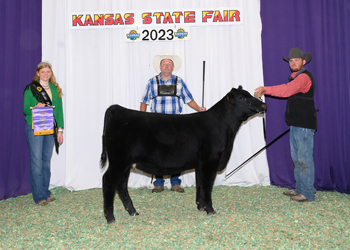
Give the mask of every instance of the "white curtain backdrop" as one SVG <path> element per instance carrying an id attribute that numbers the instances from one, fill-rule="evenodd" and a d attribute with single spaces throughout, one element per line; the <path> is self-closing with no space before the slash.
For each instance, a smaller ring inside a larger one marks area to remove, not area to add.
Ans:
<path id="1" fill-rule="evenodd" d="M 62 186 L 72 190 L 81 190 L 102 187 L 102 176 L 104 171 L 98 166 L 102 149 L 102 137 L 104 114 L 107 108 L 114 103 L 131 109 L 139 110 L 141 96 L 148 80 L 156 74 L 152 64 L 154 56 L 166 53 L 179 55 L 182 60 L 182 66 L 177 74 L 184 79 L 199 106 L 202 102 L 202 87 L 203 61 L 206 61 L 205 80 L 204 106 L 208 109 L 223 97 L 233 87 L 241 86 L 252 94 L 257 86 L 263 85 L 261 39 L 260 0 L 174 0 L 170 1 L 158 0 L 132 0 L 126 1 L 104 0 L 52 0 L 43 2 L 42 33 L 43 41 L 42 59 L 52 63 L 55 75 L 64 93 L 63 99 L 65 123 L 64 143 L 60 148 L 60 155 L 53 154 L 52 165 L 51 186 Z M 244 13 L 243 25 L 213 26 L 195 26 L 190 28 L 190 41 L 177 41 L 128 43 L 124 41 L 125 29 L 99 29 L 77 30 L 69 29 L 69 13 L 73 12 L 78 13 L 110 11 L 111 14 L 127 10 L 144 10 L 214 8 L 218 7 L 241 8 Z M 226 179 L 224 174 L 230 172 L 264 146 L 262 116 L 256 116 L 242 125 L 236 137 L 232 154 L 226 169 L 216 177 L 215 185 L 236 185 L 245 186 L 270 184 L 268 166 L 265 151 L 230 178 Z M 129 180 L 129 187 L 152 187 L 151 176 L 140 171 L 132 171 Z M 188 171 L 181 176 L 183 186 L 195 185 L 195 175 L 193 171 Z M 195 112 L 185 104 L 184 114 Z M 169 179 L 166 179 L 166 186 L 170 187 Z"/>

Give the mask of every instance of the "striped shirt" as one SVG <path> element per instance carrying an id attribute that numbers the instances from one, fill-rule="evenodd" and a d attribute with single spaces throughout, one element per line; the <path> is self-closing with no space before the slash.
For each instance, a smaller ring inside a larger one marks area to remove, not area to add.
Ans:
<path id="1" fill-rule="evenodd" d="M 193 98 L 184 81 L 178 76 L 177 83 L 176 87 L 177 91 L 176 96 L 157 96 L 158 91 L 157 84 L 156 76 L 152 77 L 154 78 L 149 79 L 143 95 L 141 101 L 143 103 L 149 105 L 150 103 L 150 108 L 151 112 L 157 113 L 172 114 L 180 114 L 182 111 L 183 103 L 187 103 L 193 100 Z M 175 80 L 176 76 L 172 74 L 168 81 L 163 80 L 159 73 L 159 85 L 170 85 L 175 84 Z"/>

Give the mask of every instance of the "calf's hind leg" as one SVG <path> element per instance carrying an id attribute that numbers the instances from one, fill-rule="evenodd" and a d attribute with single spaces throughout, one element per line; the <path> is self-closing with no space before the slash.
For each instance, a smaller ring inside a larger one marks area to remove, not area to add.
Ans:
<path id="1" fill-rule="evenodd" d="M 138 215 L 134 207 L 128 192 L 127 187 L 128 179 L 130 172 L 129 170 L 122 174 L 117 175 L 114 171 L 110 170 L 114 168 L 110 164 L 109 168 L 103 176 L 103 187 L 104 209 L 104 214 L 107 220 L 108 224 L 115 222 L 115 218 L 113 214 L 114 206 L 114 201 L 115 193 L 118 192 L 118 194 L 123 203 L 124 207 L 129 213 L 132 216 Z"/>
<path id="2" fill-rule="evenodd" d="M 127 169 L 127 170 L 117 183 L 116 188 L 116 189 L 121 200 L 123 204 L 125 209 L 128 211 L 131 216 L 135 216 L 139 215 L 133 205 L 133 203 L 129 195 L 127 187 L 129 177 L 130 173 L 130 169 Z"/>
<path id="3" fill-rule="evenodd" d="M 110 171 L 107 170 L 105 174 L 103 176 L 103 181 L 102 185 L 104 204 L 104 215 L 106 219 L 108 224 L 114 223 L 115 222 L 115 218 L 113 214 L 114 206 L 114 199 L 116 190 L 116 186 L 114 182 L 113 183 L 113 178 L 110 177 Z"/>

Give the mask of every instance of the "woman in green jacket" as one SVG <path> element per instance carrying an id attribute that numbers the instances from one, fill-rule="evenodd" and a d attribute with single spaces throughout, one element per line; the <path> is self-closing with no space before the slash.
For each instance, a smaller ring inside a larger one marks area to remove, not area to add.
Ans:
<path id="1" fill-rule="evenodd" d="M 24 111 L 26 123 L 26 137 L 30 155 L 30 183 L 34 201 L 39 205 L 46 205 L 47 203 L 56 200 L 51 195 L 49 188 L 51 172 L 50 171 L 50 163 L 54 145 L 56 145 L 56 150 L 58 153 L 58 146 L 63 143 L 63 130 L 64 126 L 62 100 L 62 90 L 57 83 L 50 63 L 46 62 L 41 62 L 37 67 L 32 83 L 27 85 L 24 92 Z M 44 135 L 34 135 L 32 120 L 32 107 L 42 107 L 46 105 L 54 105 L 53 112 L 56 124 L 54 134 Z"/>

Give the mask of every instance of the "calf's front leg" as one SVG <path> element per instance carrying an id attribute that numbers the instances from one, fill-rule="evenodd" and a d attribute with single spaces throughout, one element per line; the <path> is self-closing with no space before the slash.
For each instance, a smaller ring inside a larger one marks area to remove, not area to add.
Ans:
<path id="1" fill-rule="evenodd" d="M 218 164 L 213 163 L 209 164 L 209 163 L 203 166 L 203 168 L 201 181 L 202 181 L 201 185 L 202 189 L 203 197 L 204 208 L 208 215 L 212 215 L 216 213 L 213 208 L 212 205 L 212 200 L 211 195 L 213 186 L 217 171 Z"/>
<path id="2" fill-rule="evenodd" d="M 196 184 L 196 199 L 197 209 L 200 211 L 205 211 L 205 207 L 203 198 L 204 198 L 203 190 L 202 185 L 202 181 L 203 177 L 202 172 L 203 171 L 202 168 L 197 168 L 195 172 Z"/>

